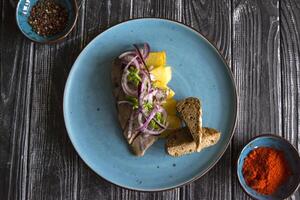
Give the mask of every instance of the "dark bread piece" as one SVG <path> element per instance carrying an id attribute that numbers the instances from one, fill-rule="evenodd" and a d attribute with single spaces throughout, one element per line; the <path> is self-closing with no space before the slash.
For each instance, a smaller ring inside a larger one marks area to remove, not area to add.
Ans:
<path id="1" fill-rule="evenodd" d="M 177 130 L 168 137 L 166 143 L 166 150 L 169 155 L 176 157 L 191 153 L 195 152 L 196 148 L 196 144 L 193 139 L 193 138 L 190 133 L 188 128 L 186 127 L 184 127 Z"/>
<path id="2" fill-rule="evenodd" d="M 192 153 L 198 151 L 196 145 L 196 143 L 190 133 L 188 128 L 184 126 L 184 128 L 179 129 L 169 136 L 166 143 L 166 149 L 169 155 L 176 157 Z M 205 148 L 209 147 L 217 143 L 220 138 L 221 133 L 214 129 L 205 127 L 201 129 L 202 135 L 202 141 L 200 144 L 200 148 L 199 146 L 200 151 Z"/>
<path id="3" fill-rule="evenodd" d="M 199 99 L 194 97 L 189 97 L 187 98 L 182 100 L 177 103 L 176 108 L 179 114 L 188 127 L 193 138 L 196 144 L 196 147 L 197 151 L 201 151 L 200 146 L 202 135 L 201 129 L 202 127 L 202 112 L 201 103 Z"/>

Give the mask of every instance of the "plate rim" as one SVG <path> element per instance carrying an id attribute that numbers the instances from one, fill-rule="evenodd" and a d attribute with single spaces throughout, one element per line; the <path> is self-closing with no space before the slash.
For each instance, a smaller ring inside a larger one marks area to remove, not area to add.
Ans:
<path id="1" fill-rule="evenodd" d="M 173 19 L 154 17 L 142 17 L 138 18 L 134 18 L 119 22 L 107 28 L 92 39 L 81 51 L 74 62 L 68 75 L 64 90 L 63 99 L 63 115 L 67 134 L 76 152 L 79 156 L 90 169 L 96 174 L 103 179 L 109 183 L 119 187 L 133 191 L 146 192 L 155 192 L 166 191 L 186 185 L 195 181 L 203 176 L 213 168 L 218 162 L 224 154 L 230 144 L 235 131 L 237 121 L 238 109 L 238 104 L 239 100 L 237 90 L 235 79 L 226 59 L 216 46 L 206 37 L 196 29 L 188 25 Z M 174 185 L 169 187 L 161 188 L 150 189 L 129 187 L 125 185 L 118 184 L 104 177 L 99 173 L 91 167 L 91 166 L 83 157 L 79 151 L 77 146 L 74 145 L 72 138 L 72 134 L 70 134 L 70 129 L 66 122 L 67 115 L 66 112 L 66 97 L 68 89 L 70 86 L 70 78 L 74 71 L 74 67 L 78 60 L 78 59 L 94 41 L 98 38 L 102 36 L 102 34 L 108 31 L 113 28 L 115 28 L 120 25 L 133 21 L 138 21 L 140 20 L 156 20 L 170 22 L 184 27 L 194 32 L 213 48 L 214 51 L 219 55 L 223 62 L 229 75 L 231 81 L 233 85 L 234 109 L 234 121 L 230 129 L 230 135 L 229 139 L 227 143 L 218 155 L 216 160 L 209 165 L 203 172 L 197 175 L 197 174 L 192 178 L 179 184 Z"/>

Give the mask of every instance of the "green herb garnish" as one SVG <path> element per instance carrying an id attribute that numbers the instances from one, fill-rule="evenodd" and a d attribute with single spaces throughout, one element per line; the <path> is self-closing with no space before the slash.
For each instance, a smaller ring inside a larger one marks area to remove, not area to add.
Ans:
<path id="1" fill-rule="evenodd" d="M 156 129 L 160 128 L 159 127 L 155 121 L 153 120 L 151 120 L 149 124 L 151 128 Z"/>
<path id="2" fill-rule="evenodd" d="M 130 66 L 128 70 L 129 71 L 129 75 L 127 77 L 128 81 L 132 82 L 135 86 L 138 86 L 141 81 L 141 77 L 139 75 L 139 71 L 136 67 Z"/>
<path id="3" fill-rule="evenodd" d="M 159 112 L 157 113 L 156 113 L 155 117 L 154 117 L 156 121 L 160 122 L 158 123 L 163 123 L 163 118 L 161 113 Z"/>
<path id="4" fill-rule="evenodd" d="M 155 120 L 151 120 L 149 124 L 151 128 L 155 129 L 159 129 L 159 127 L 157 123 L 156 124 L 155 119 L 157 122 L 162 123 L 163 123 L 163 119 L 162 114 L 158 112 L 158 113 L 155 114 L 154 118 Z"/>
<path id="5" fill-rule="evenodd" d="M 132 103 L 133 109 L 138 109 L 138 99 L 134 97 L 130 96 L 128 96 L 127 95 L 126 100 Z"/>
<path id="6" fill-rule="evenodd" d="M 153 108 L 153 104 L 149 102 L 145 102 L 147 103 L 143 103 L 145 104 L 143 105 L 145 110 L 148 112 L 150 112 Z"/>

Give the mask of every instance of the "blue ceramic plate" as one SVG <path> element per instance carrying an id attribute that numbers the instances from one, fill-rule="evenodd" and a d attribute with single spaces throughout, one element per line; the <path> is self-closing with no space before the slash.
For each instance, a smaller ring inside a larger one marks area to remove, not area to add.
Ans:
<path id="1" fill-rule="evenodd" d="M 220 54 L 206 39 L 193 29 L 177 22 L 160 19 L 149 18 L 132 20 L 114 26 L 96 37 L 82 52 L 77 59 L 71 71 L 66 84 L 64 98 L 64 117 L 69 136 L 75 148 L 83 160 L 98 174 L 105 179 L 120 186 L 131 189 L 145 191 L 158 191 L 176 187 L 198 178 L 204 174 L 215 164 L 225 151 L 231 139 L 236 119 L 237 105 L 237 98 L 235 85 L 230 71 Z M 112 94 L 112 86 L 110 76 L 111 64 L 116 57 L 126 50 L 132 48 L 131 44 L 148 42 L 153 51 L 165 50 L 167 54 L 167 64 L 172 66 L 173 77 L 169 85 L 175 90 L 177 99 L 192 96 L 200 98 L 203 104 L 203 125 L 221 130 L 222 134 L 220 141 L 214 146 L 206 149 L 201 152 L 177 158 L 167 155 L 164 147 L 165 141 L 161 140 L 155 143 L 146 153 L 145 157 L 136 157 L 130 151 L 123 136 L 118 122 L 115 101 Z"/>
<path id="2" fill-rule="evenodd" d="M 242 150 L 238 159 L 237 166 L 237 173 L 239 181 L 241 186 L 248 195 L 255 199 L 262 200 L 279 200 L 288 198 L 298 188 L 300 180 L 300 158 L 298 153 L 296 149 L 286 140 L 278 136 L 269 134 L 267 135 L 263 135 L 253 138 Z M 242 169 L 244 162 L 244 160 L 251 151 L 259 147 L 271 147 L 283 151 L 286 160 L 289 164 L 292 174 L 288 180 L 278 189 L 278 191 L 271 195 L 263 195 L 258 193 L 246 184 L 243 176 Z"/>

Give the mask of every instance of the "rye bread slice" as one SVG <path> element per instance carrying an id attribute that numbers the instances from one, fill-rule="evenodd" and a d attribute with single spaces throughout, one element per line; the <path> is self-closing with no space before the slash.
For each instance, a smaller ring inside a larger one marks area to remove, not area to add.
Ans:
<path id="1" fill-rule="evenodd" d="M 216 144 L 219 140 L 221 136 L 221 132 L 213 128 L 205 127 L 203 127 L 202 130 L 202 140 L 200 146 L 200 151 L 205 148 L 209 147 Z"/>
<path id="2" fill-rule="evenodd" d="M 166 143 L 166 150 L 169 155 L 176 157 L 191 153 L 195 152 L 196 147 L 196 143 L 194 142 L 193 138 L 190 133 L 187 127 L 184 127 L 177 130 L 168 137 Z"/>
<path id="3" fill-rule="evenodd" d="M 166 144 L 166 149 L 168 154 L 175 157 L 181 156 L 183 155 L 192 153 L 197 151 L 196 144 L 187 127 L 185 127 L 175 131 L 173 134 L 168 137 Z M 221 134 L 220 132 L 214 129 L 205 127 L 201 129 L 202 133 L 202 141 L 200 144 L 200 151 L 205 148 L 209 147 L 217 143 L 220 138 Z"/>
<path id="4" fill-rule="evenodd" d="M 196 144 L 196 147 L 197 151 L 201 151 L 200 146 L 202 135 L 201 129 L 202 127 L 202 110 L 201 103 L 199 99 L 194 97 L 189 97 L 187 98 L 182 100 L 177 103 L 176 108 L 179 114 L 183 120 L 186 124 Z"/>

